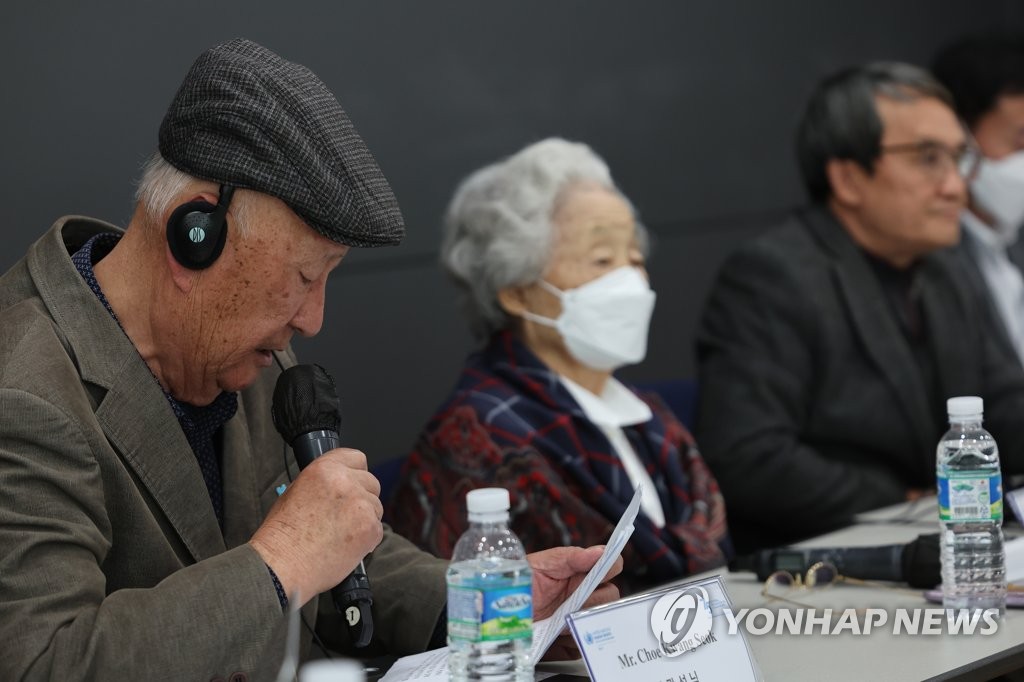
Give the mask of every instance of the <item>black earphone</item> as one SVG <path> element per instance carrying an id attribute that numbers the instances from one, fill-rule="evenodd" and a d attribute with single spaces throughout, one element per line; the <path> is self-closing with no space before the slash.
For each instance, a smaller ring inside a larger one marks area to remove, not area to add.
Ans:
<path id="1" fill-rule="evenodd" d="M 218 202 L 215 206 L 206 201 L 193 201 L 178 206 L 168 219 L 167 228 L 167 238 L 170 249 L 176 260 L 185 267 L 194 270 L 202 270 L 213 264 L 222 252 L 227 236 L 226 214 L 234 191 L 233 187 L 221 184 Z"/>

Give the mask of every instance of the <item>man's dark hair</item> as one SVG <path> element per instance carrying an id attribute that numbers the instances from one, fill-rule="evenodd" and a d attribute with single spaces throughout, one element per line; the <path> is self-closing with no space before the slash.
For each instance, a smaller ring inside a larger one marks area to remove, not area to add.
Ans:
<path id="1" fill-rule="evenodd" d="M 1006 94 L 1024 94 L 1024 35 L 988 35 L 966 38 L 941 49 L 933 61 L 932 70 L 936 77 L 952 93 L 957 113 L 972 129 L 980 117 L 992 110 L 1000 96 Z"/>
<path id="2" fill-rule="evenodd" d="M 936 98 L 953 108 L 952 99 L 947 90 L 925 70 L 909 64 L 894 62 L 877 62 L 845 69 L 821 81 L 810 98 L 797 132 L 797 157 L 807 190 L 814 202 L 825 202 L 831 191 L 825 167 L 830 159 L 852 159 L 869 173 L 873 172 L 875 160 L 880 156 L 882 124 L 876 108 L 875 96 L 881 96 L 900 101 L 911 101 L 922 98 Z"/>

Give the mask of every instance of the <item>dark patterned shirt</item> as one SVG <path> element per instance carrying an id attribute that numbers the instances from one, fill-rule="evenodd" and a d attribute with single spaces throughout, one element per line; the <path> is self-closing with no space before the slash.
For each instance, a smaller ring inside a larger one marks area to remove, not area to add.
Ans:
<path id="1" fill-rule="evenodd" d="M 237 412 L 237 393 L 222 392 L 209 406 L 199 407 L 178 401 L 167 392 L 163 391 L 186 437 L 199 465 L 221 530 L 224 526 L 223 491 L 220 456 L 222 448 L 222 427 Z M 90 238 L 72 257 L 72 261 L 90 289 L 121 328 L 121 324 L 102 291 L 95 276 L 94 265 L 111 251 L 121 237 L 115 233 L 104 233 Z M 266 565 L 282 609 L 288 607 L 288 598 L 278 577 L 271 567 Z"/>
<path id="2" fill-rule="evenodd" d="M 223 530 L 224 518 L 223 486 L 221 473 L 220 448 L 223 426 L 237 411 L 237 393 L 222 392 L 210 405 L 199 407 L 180 402 L 164 390 L 166 397 L 197 459 L 218 522 Z M 72 257 L 73 263 L 91 290 L 115 320 L 120 323 L 100 287 L 94 273 L 94 265 L 111 251 L 121 237 L 113 232 L 93 236 Z"/>

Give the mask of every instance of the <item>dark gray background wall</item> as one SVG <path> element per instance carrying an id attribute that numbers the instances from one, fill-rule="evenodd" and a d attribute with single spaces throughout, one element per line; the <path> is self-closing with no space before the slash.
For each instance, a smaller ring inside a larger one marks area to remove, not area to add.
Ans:
<path id="1" fill-rule="evenodd" d="M 478 0 L 177 2 L 139 0 L 96 3 L 40 1 L 8 4 L 0 14 L 0 53 L 5 67 L 0 115 L 3 248 L 0 269 L 5 270 L 60 215 L 77 212 L 124 225 L 131 211 L 132 188 L 141 164 L 154 149 L 160 117 L 193 59 L 212 44 L 238 36 L 249 37 L 318 72 L 346 108 L 394 186 L 408 222 L 408 240 L 398 249 L 353 252 L 329 282 L 326 323 L 319 337 L 296 344 L 302 358 L 324 364 L 338 379 L 344 411 L 344 438 L 375 461 L 406 452 L 423 422 L 446 394 L 472 344 L 435 263 L 439 218 L 457 180 L 475 168 L 552 133 L 588 142 L 607 159 L 620 186 L 633 200 L 656 238 L 651 274 L 659 296 L 647 362 L 626 372 L 631 379 L 682 377 L 693 372 L 692 337 L 700 308 L 717 266 L 730 250 L 803 199 L 790 142 L 803 103 L 818 78 L 842 66 L 873 59 L 895 59 L 925 64 L 937 46 L 964 33 L 1009 26 L 1024 28 L 1024 4 L 1013 0 L 714 1 L 532 0 L 499 3 Z"/>

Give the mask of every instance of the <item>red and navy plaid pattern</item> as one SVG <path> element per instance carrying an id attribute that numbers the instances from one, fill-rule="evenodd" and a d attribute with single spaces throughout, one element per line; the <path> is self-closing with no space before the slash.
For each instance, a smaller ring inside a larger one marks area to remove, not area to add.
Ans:
<path id="1" fill-rule="evenodd" d="M 552 546 L 604 544 L 635 491 L 619 458 L 601 428 L 590 422 L 557 376 L 508 331 L 495 335 L 486 349 L 469 357 L 453 394 L 427 425 L 407 460 L 397 489 L 389 502 L 387 518 L 396 529 L 428 551 L 447 558 L 467 524 L 464 495 L 471 489 L 493 486 L 508 487 L 512 497 L 511 524 L 530 552 Z M 660 582 L 723 565 L 731 551 L 726 524 L 724 501 L 690 434 L 655 395 L 638 394 L 654 411 L 648 423 L 625 427 L 625 433 L 653 480 L 668 522 L 659 529 L 641 512 L 626 553 L 626 576 L 631 587 Z"/>

